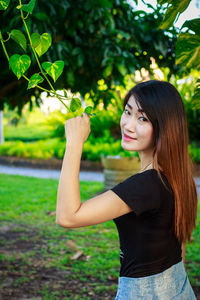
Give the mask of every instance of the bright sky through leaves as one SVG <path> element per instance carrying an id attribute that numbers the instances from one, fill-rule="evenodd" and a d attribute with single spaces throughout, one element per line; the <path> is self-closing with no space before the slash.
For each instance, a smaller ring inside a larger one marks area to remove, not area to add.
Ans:
<path id="1" fill-rule="evenodd" d="M 200 0 L 192 0 L 190 4 L 186 10 L 181 14 L 179 18 L 175 24 L 175 26 L 180 28 L 186 20 L 188 20 L 200 17 Z M 138 0 L 138 5 L 136 6 L 135 2 L 131 0 L 127 1 L 134 7 L 138 10 L 143 10 L 147 12 L 152 12 L 152 9 L 148 8 L 142 1 L 143 0 Z M 150 4 L 154 6 L 155 8 L 157 1 L 155 0 L 146 0 L 145 2 Z"/>

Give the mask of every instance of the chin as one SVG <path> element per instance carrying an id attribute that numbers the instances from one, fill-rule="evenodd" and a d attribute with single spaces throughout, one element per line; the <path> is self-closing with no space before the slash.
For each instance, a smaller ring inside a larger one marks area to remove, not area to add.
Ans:
<path id="1" fill-rule="evenodd" d="M 132 147 L 134 146 L 129 145 L 125 142 L 121 141 L 121 145 L 124 150 L 131 151 L 136 151 L 138 150 Z"/>

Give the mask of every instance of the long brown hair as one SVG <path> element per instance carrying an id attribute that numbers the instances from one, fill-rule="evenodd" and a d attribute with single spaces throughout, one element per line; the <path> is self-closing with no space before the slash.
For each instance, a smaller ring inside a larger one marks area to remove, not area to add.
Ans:
<path id="1" fill-rule="evenodd" d="M 190 243 L 193 229 L 196 228 L 197 208 L 198 201 L 196 185 L 192 175 L 193 165 L 188 152 L 188 145 L 189 141 L 188 126 L 183 102 L 180 95 L 174 86 L 168 82 L 155 80 L 149 80 L 151 81 L 142 82 L 133 87 L 126 96 L 124 102 L 124 108 L 132 94 L 136 101 L 140 105 L 152 124 L 154 131 L 154 139 L 153 168 L 156 169 L 161 180 L 164 183 L 160 172 L 164 173 L 173 191 L 175 203 L 174 219 L 175 233 L 180 243 L 186 243 L 187 239 Z"/>

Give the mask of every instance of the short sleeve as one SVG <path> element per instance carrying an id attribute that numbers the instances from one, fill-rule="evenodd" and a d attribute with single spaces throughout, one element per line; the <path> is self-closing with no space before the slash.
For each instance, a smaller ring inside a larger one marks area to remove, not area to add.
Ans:
<path id="1" fill-rule="evenodd" d="M 121 183 L 120 183 L 112 188 L 111 189 L 114 193 L 118 195 L 137 215 L 139 215 L 147 211 L 160 208 L 160 204 L 161 200 L 160 194 L 161 194 L 159 181 L 157 171 L 153 169 L 140 173 L 136 174 L 130 177 Z"/>

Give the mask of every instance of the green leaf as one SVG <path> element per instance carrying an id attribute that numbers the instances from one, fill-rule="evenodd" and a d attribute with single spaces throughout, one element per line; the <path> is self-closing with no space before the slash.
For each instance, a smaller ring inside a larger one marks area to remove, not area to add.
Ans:
<path id="1" fill-rule="evenodd" d="M 24 51 L 26 51 L 27 43 L 25 36 L 20 30 L 13 29 L 11 32 L 11 35 L 10 35 L 12 39 L 20 45 Z"/>
<path id="2" fill-rule="evenodd" d="M 112 8 L 113 6 L 113 5 L 112 1 L 108 0 L 94 0 L 93 2 L 95 6 L 99 7 L 99 6 L 103 8 Z"/>
<path id="3" fill-rule="evenodd" d="M 77 63 L 78 67 L 81 67 L 83 65 L 84 61 L 84 56 L 85 55 L 82 54 L 78 55 L 77 59 Z"/>
<path id="4" fill-rule="evenodd" d="M 39 33 L 33 33 L 31 36 L 31 38 L 32 44 L 36 51 L 39 56 L 42 56 L 48 49 L 51 46 L 52 40 L 51 36 L 47 33 L 43 33 L 40 37 Z"/>
<path id="5" fill-rule="evenodd" d="M 11 56 L 9 60 L 9 64 L 12 70 L 19 80 L 20 78 L 30 66 L 31 62 L 31 60 L 29 56 L 28 55 L 24 55 L 20 56 L 19 54 L 15 54 Z"/>
<path id="6" fill-rule="evenodd" d="M 130 64 L 129 66 L 129 70 L 132 74 L 133 73 L 135 72 L 135 68 L 134 64 Z"/>
<path id="7" fill-rule="evenodd" d="M 200 88 L 196 88 L 198 89 L 195 89 L 194 94 L 192 100 L 192 105 L 194 109 L 196 109 L 200 110 Z"/>
<path id="8" fill-rule="evenodd" d="M 37 72 L 36 74 L 32 75 L 30 79 L 28 84 L 28 88 L 26 89 L 29 89 L 33 88 L 40 83 L 44 81 L 44 80 Z"/>
<path id="9" fill-rule="evenodd" d="M 187 68 L 191 68 L 200 69 L 200 36 L 197 34 L 191 34 L 187 32 L 180 34 L 176 45 L 176 63 L 178 64 L 182 64 L 187 70 Z"/>
<path id="10" fill-rule="evenodd" d="M 71 52 L 71 55 L 76 56 L 74 55 L 78 55 L 81 51 L 82 50 L 78 47 L 74 48 Z"/>
<path id="11" fill-rule="evenodd" d="M 127 74 L 127 70 L 125 66 L 122 64 L 117 64 L 118 71 L 120 72 L 122 76 L 125 76 Z"/>
<path id="12" fill-rule="evenodd" d="M 103 77 L 106 78 L 110 76 L 112 72 L 113 68 L 113 66 L 114 65 L 110 64 L 104 69 L 103 73 Z"/>
<path id="13" fill-rule="evenodd" d="M 193 19 L 185 22 L 184 23 L 181 28 L 181 29 L 185 27 L 189 27 L 187 28 L 189 29 L 195 32 L 195 33 L 200 35 L 200 18 L 195 18 L 197 19 Z"/>
<path id="14" fill-rule="evenodd" d="M 36 0 L 29 0 L 31 1 L 27 4 L 21 5 L 22 6 L 17 6 L 17 8 L 22 10 L 28 13 L 32 13 L 35 6 Z"/>
<path id="15" fill-rule="evenodd" d="M 53 78 L 54 82 L 58 79 L 58 77 L 62 74 L 64 66 L 64 61 L 57 61 L 53 63 L 47 62 L 42 63 L 43 70 L 44 69 L 47 73 L 47 74 Z"/>
<path id="16" fill-rule="evenodd" d="M 200 78 L 198 78 L 195 84 L 195 87 L 194 94 L 191 101 L 192 107 L 192 109 L 197 110 L 199 110 L 200 112 Z"/>
<path id="17" fill-rule="evenodd" d="M 164 19 L 160 27 L 162 29 L 166 29 L 172 26 L 176 18 L 176 20 L 177 20 L 182 12 L 186 10 L 186 9 L 189 5 L 191 1 L 192 0 L 170 0 L 166 1 L 162 0 L 158 0 L 158 3 L 162 5 L 168 3 L 169 6 L 168 7 L 167 11 L 164 16 Z"/>
<path id="18" fill-rule="evenodd" d="M 6 10 L 10 2 L 10 0 L 0 0 L 0 10 Z"/>
<path id="19" fill-rule="evenodd" d="M 91 113 L 93 109 L 93 107 L 91 106 L 89 106 L 85 108 L 84 112 L 88 114 L 92 114 Z"/>
<path id="20" fill-rule="evenodd" d="M 70 69 L 68 69 L 66 75 L 66 79 L 69 85 L 70 86 L 74 86 L 75 82 L 75 77 L 73 71 Z"/>
<path id="21" fill-rule="evenodd" d="M 40 43 L 40 34 L 38 33 L 33 33 L 31 36 L 32 45 L 35 49 Z"/>
<path id="22" fill-rule="evenodd" d="M 70 109 L 73 113 L 74 112 L 80 108 L 81 108 L 81 102 L 79 98 L 72 98 L 70 105 Z"/>
<path id="23" fill-rule="evenodd" d="M 63 89 L 64 93 L 64 95 L 67 99 L 68 97 L 68 95 L 66 89 Z"/>
<path id="24" fill-rule="evenodd" d="M 34 13 L 34 17 L 38 19 L 39 20 L 44 21 L 48 21 L 48 15 L 44 12 L 36 12 L 38 13 Z"/>

